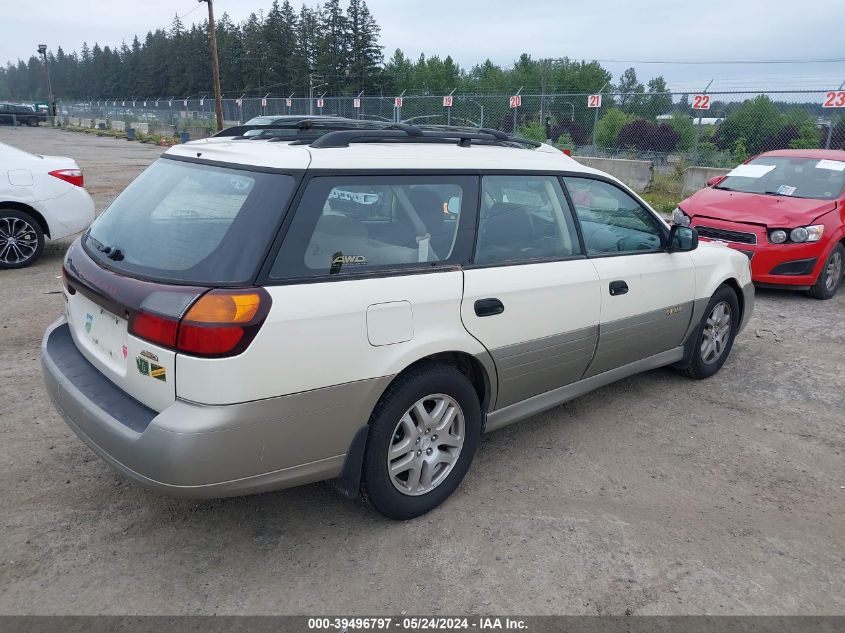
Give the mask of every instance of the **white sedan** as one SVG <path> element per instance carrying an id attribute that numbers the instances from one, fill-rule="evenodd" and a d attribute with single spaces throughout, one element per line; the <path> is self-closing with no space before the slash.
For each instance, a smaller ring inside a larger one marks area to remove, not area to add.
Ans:
<path id="1" fill-rule="evenodd" d="M 94 218 L 94 203 L 83 185 L 83 174 L 74 160 L 66 157 L 34 155 L 0 142 L 0 269 L 21 268 L 32 264 L 42 254 L 45 238 L 56 240 L 79 232 L 88 227 Z"/>

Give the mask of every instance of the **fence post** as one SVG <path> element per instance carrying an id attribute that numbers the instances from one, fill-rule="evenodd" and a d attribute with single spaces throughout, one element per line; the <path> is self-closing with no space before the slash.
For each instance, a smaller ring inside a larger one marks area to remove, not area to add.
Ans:
<path id="1" fill-rule="evenodd" d="M 694 140 L 693 155 L 693 165 L 697 165 L 699 161 L 699 147 L 702 119 L 701 112 L 699 112 L 698 123 L 696 127 L 696 131 Z M 704 90 L 702 94 L 706 94 L 710 87 L 713 82 L 712 78 Z"/>
<path id="2" fill-rule="evenodd" d="M 592 144 L 595 152 L 597 148 L 597 131 L 598 115 L 601 108 L 597 107 L 594 112 L 594 123 L 592 133 Z M 606 82 L 599 91 L 598 94 L 601 95 L 603 91 L 607 86 L 610 82 Z M 588 100 L 589 100 L 589 95 L 587 96 Z"/>

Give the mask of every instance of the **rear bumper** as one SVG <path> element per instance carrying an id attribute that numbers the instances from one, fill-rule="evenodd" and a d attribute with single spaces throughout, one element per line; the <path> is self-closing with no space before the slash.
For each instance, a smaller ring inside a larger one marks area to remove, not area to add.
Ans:
<path id="1" fill-rule="evenodd" d="M 62 317 L 47 329 L 42 344 L 42 364 L 46 388 L 54 404 L 71 429 L 104 460 L 126 476 L 146 486 L 170 494 L 193 497 L 222 497 L 268 491 L 336 477 L 342 470 L 346 452 L 358 428 L 366 422 L 386 379 L 377 379 L 265 400 L 224 406 L 206 406 L 178 400 L 159 413 L 145 407 L 108 381 L 81 355 L 73 344 L 66 321 Z"/>

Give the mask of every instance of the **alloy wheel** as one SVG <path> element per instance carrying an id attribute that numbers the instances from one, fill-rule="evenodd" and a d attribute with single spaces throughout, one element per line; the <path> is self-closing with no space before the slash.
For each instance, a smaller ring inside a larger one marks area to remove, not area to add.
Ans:
<path id="1" fill-rule="evenodd" d="M 0 217 L 0 261 L 6 264 L 20 264 L 32 258 L 38 248 L 38 237 L 35 229 L 28 221 L 14 217 Z"/>
<path id="2" fill-rule="evenodd" d="M 446 394 L 431 394 L 420 399 L 407 410 L 395 427 L 387 456 L 388 473 L 393 486 L 402 493 L 409 496 L 418 496 L 430 492 L 444 481 L 457 463 L 465 438 L 465 420 L 460 406 L 456 400 Z"/>
<path id="3" fill-rule="evenodd" d="M 727 302 L 722 301 L 714 306 L 706 320 L 704 326 L 700 350 L 702 362 L 709 365 L 718 361 L 723 354 L 729 342 L 731 334 L 731 307 Z"/>
<path id="4" fill-rule="evenodd" d="M 841 252 L 837 251 L 832 254 L 826 269 L 825 285 L 828 292 L 832 292 L 838 284 L 843 272 L 843 262 Z"/>

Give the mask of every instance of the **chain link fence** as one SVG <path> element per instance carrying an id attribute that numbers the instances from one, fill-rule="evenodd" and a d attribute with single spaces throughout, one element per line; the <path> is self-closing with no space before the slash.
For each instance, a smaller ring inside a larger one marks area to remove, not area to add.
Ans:
<path id="1" fill-rule="evenodd" d="M 250 97 L 223 99 L 223 115 L 228 127 L 258 116 L 299 115 L 328 115 L 387 122 L 486 127 L 537 140 L 546 140 L 582 156 L 651 160 L 659 171 L 678 163 L 717 167 L 731 167 L 762 151 L 787 148 L 845 148 L 845 92 L 824 90 L 780 92 L 715 92 L 704 95 L 673 93 L 604 93 L 599 100 L 587 94 L 525 94 L 514 100 L 511 95 L 445 95 L 390 97 L 381 96 L 305 98 L 297 97 Z M 164 135 L 187 131 L 193 139 L 211 134 L 214 124 L 214 100 L 210 98 L 105 99 L 59 104 L 62 123 L 86 126 L 116 122 L 123 126 L 143 125 Z"/>

